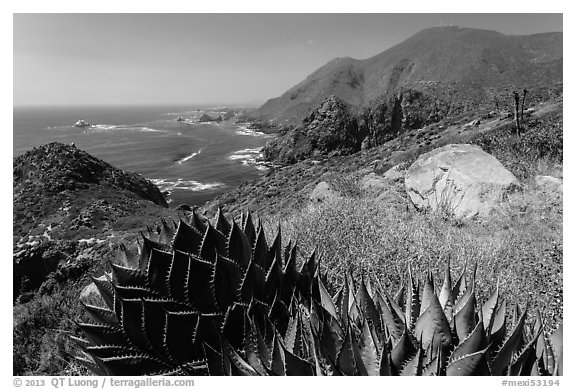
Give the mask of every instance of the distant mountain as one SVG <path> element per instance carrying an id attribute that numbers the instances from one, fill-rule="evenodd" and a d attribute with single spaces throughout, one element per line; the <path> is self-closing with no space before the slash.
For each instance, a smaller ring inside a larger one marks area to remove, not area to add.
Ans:
<path id="1" fill-rule="evenodd" d="M 311 74 L 307 78 L 278 97 L 269 100 L 262 106 L 253 112 L 256 117 L 300 120 L 329 96 L 333 95 L 354 106 L 365 105 L 377 97 L 395 92 L 400 87 L 418 86 L 421 82 L 431 82 L 449 85 L 451 89 L 480 87 L 485 88 L 497 88 L 504 85 L 526 87 L 562 81 L 562 32 L 554 32 L 523 36 L 509 36 L 493 31 L 454 27 L 437 27 L 424 30 L 401 43 L 373 57 L 363 60 L 347 57 L 334 59 Z"/>

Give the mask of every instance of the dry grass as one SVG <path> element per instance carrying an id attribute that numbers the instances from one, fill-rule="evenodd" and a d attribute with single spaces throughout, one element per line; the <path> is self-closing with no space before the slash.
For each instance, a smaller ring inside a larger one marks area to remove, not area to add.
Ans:
<path id="1" fill-rule="evenodd" d="M 343 277 L 348 271 L 357 277 L 361 275 L 377 278 L 394 293 L 406 278 L 408 264 L 422 278 L 429 268 L 435 276 L 437 289 L 441 286 L 447 259 L 450 259 L 453 279 L 460 275 L 467 263 L 468 272 L 477 264 L 477 292 L 482 301 L 496 288 L 497 280 L 501 292 L 510 305 L 530 303 L 532 312 L 539 308 L 550 324 L 556 325 L 562 318 L 562 199 L 556 195 L 547 194 L 531 185 L 525 191 L 513 195 L 500 212 L 487 219 L 470 220 L 463 223 L 456 223 L 437 215 L 393 209 L 369 197 L 337 199 L 297 211 L 281 221 L 284 236 L 298 241 L 301 254 L 307 255 L 315 249 L 321 254 L 321 269 L 326 272 L 332 292 L 342 283 Z M 270 234 L 277 221 L 266 223 Z"/>

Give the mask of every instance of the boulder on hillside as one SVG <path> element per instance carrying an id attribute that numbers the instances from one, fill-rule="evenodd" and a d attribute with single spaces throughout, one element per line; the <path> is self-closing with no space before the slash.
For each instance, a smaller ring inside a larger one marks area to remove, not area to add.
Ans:
<path id="1" fill-rule="evenodd" d="M 314 203 L 322 202 L 339 197 L 339 193 L 327 182 L 323 181 L 318 183 L 312 192 L 309 197 L 310 201 Z"/>
<path id="2" fill-rule="evenodd" d="M 518 187 L 519 183 L 515 176 L 502 165 L 496 158 L 485 152 L 480 147 L 467 144 L 450 144 L 421 155 L 406 172 L 405 181 L 406 190 L 413 204 L 420 210 L 430 210 L 444 212 L 459 219 L 475 216 L 486 216 L 503 200 L 508 192 Z"/>

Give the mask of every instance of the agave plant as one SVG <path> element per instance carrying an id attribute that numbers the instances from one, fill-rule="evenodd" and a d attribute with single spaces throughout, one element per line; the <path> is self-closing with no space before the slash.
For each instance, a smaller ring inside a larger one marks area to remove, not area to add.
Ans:
<path id="1" fill-rule="evenodd" d="M 85 337 L 75 339 L 82 351 L 77 359 L 98 374 L 128 375 L 159 374 L 202 375 L 541 375 L 562 374 L 561 328 L 548 337 L 539 313 L 532 326 L 526 324 L 527 308 L 522 312 L 516 309 L 511 333 L 507 333 L 506 306 L 497 289 L 485 303 L 479 304 L 474 290 L 475 268 L 467 278 L 465 269 L 454 283 L 447 265 L 443 286 L 438 290 L 429 271 L 421 286 L 409 270 L 406 284 L 392 297 L 377 280 L 347 278 L 336 294 L 331 297 L 324 284 L 314 252 L 297 269 L 297 246 L 291 242 L 282 247 L 280 227 L 273 242 L 268 246 L 261 222 L 255 224 L 250 213 L 243 214 L 238 222 L 229 220 L 219 211 L 213 224 L 193 213 L 188 221 L 172 225 L 164 221 L 160 227 L 143 237 L 137 258 L 131 258 L 125 249 L 121 248 L 126 263 L 137 263 L 136 268 L 113 264 L 111 274 L 93 280 L 103 300 L 103 306 L 84 305 L 94 322 L 78 324 Z"/>

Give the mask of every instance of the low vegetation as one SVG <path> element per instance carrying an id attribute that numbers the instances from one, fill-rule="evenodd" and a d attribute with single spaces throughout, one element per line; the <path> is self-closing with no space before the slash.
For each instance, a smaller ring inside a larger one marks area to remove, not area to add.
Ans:
<path id="1" fill-rule="evenodd" d="M 93 320 L 79 324 L 85 338 L 75 338 L 83 353 L 77 360 L 98 374 L 129 375 L 172 374 L 197 375 L 479 375 L 562 375 L 562 330 L 546 335 L 540 314 L 532 325 L 526 325 L 528 303 L 522 313 L 515 306 L 511 330 L 507 331 L 506 301 L 499 293 L 498 285 L 484 304 L 477 300 L 475 279 L 480 269 L 461 270 L 459 277 L 452 276 L 449 260 L 442 287 L 437 289 L 430 271 L 418 281 L 409 267 L 405 285 L 393 297 L 377 276 L 346 277 L 331 298 L 321 279 L 322 271 L 314 254 L 298 262 L 296 245 L 291 243 L 284 247 L 280 230 L 269 247 L 262 225 L 253 223 L 251 214 L 243 215 L 238 224 L 227 219 L 219 212 L 213 226 L 193 214 L 188 223 L 180 222 L 178 226 L 163 222 L 161 227 L 144 238 L 137 258 L 126 255 L 125 265 L 112 265 L 112 277 L 93 279 L 102 299 L 102 305 L 84 305 Z"/>

